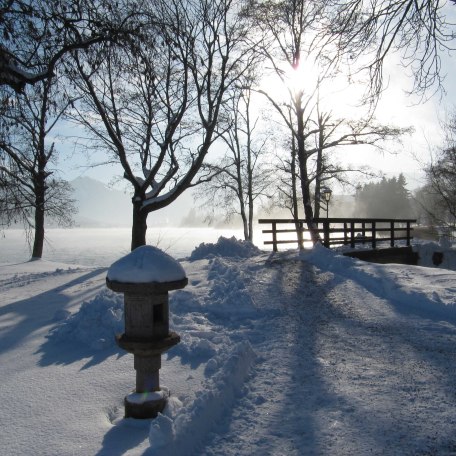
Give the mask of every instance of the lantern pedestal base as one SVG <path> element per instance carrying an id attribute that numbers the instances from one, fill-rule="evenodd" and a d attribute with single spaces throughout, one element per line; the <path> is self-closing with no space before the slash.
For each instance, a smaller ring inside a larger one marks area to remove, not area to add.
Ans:
<path id="1" fill-rule="evenodd" d="M 165 407 L 170 394 L 168 388 L 163 388 L 159 391 L 138 393 L 134 392 L 125 397 L 124 401 L 125 411 L 125 418 L 147 419 L 154 418 L 163 411 Z"/>

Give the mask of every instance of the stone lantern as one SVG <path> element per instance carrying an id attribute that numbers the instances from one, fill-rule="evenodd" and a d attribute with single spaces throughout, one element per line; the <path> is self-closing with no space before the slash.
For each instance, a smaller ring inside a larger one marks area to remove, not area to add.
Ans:
<path id="1" fill-rule="evenodd" d="M 136 371 L 136 387 L 134 392 L 125 397 L 125 417 L 142 418 L 153 418 L 164 409 L 168 395 L 167 389 L 160 389 L 159 370 L 161 366 L 161 355 L 180 341 L 180 335 L 169 331 L 169 315 L 168 292 L 171 290 L 184 288 L 188 282 L 185 272 L 179 263 L 161 250 L 151 246 L 141 246 L 116 262 L 109 268 L 106 280 L 107 287 L 116 292 L 124 293 L 124 307 L 125 333 L 116 336 L 117 344 L 125 350 L 134 355 L 134 367 Z"/>

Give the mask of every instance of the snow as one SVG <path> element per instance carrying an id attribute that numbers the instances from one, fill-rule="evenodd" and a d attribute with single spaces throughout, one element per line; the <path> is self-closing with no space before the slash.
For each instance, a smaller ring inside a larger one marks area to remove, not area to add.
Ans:
<path id="1" fill-rule="evenodd" d="M 420 259 L 419 264 L 423 266 L 434 267 L 433 256 L 436 252 L 443 253 L 442 262 L 438 265 L 442 268 L 456 270 L 456 251 L 449 245 L 447 239 L 443 237 L 440 243 L 430 242 L 426 243 L 418 244 L 414 246 L 414 251 L 418 252 Z"/>
<path id="2" fill-rule="evenodd" d="M 231 238 L 198 247 L 180 267 L 190 282 L 185 289 L 170 292 L 170 325 L 183 339 L 163 357 L 159 380 L 171 393 L 166 409 L 154 420 L 123 419 L 123 399 L 134 389 L 135 375 L 132 356 L 116 346 L 113 335 L 123 330 L 123 297 L 105 288 L 107 269 L 78 265 L 76 253 L 73 264 L 38 261 L 0 266 L 0 402 L 0 438 L 3 454 L 14 455 L 186 455 L 216 456 L 251 455 L 456 454 L 456 293 L 455 250 L 450 246 L 424 244 L 415 246 L 423 260 L 420 266 L 373 264 L 349 258 L 319 246 L 306 252 L 286 251 L 273 254 L 260 251 Z M 158 275 L 149 275 L 154 266 L 146 263 L 146 273 L 136 270 L 134 276 L 145 280 L 170 279 L 160 256 Z M 120 267 L 113 278 L 130 281 L 129 268 L 142 263 L 136 254 Z M 438 268 L 432 265 L 432 253 L 441 250 L 444 260 Z"/>
<path id="3" fill-rule="evenodd" d="M 141 404 L 147 401 L 156 401 L 165 398 L 167 395 L 166 389 L 162 389 L 161 391 L 153 392 L 148 392 L 147 394 L 141 393 L 132 393 L 128 395 L 128 401 L 131 403 L 137 404 Z"/>
<path id="4" fill-rule="evenodd" d="M 216 244 L 208 243 L 202 243 L 194 249 L 190 256 L 190 260 L 196 260 L 206 258 L 210 256 L 220 256 L 231 257 L 248 258 L 257 255 L 262 252 L 251 242 L 247 241 L 239 241 L 234 237 L 228 238 L 220 236 Z"/>
<path id="5" fill-rule="evenodd" d="M 156 282 L 160 283 L 178 281 L 186 278 L 185 272 L 181 265 L 173 258 L 158 248 L 149 245 L 145 245 L 137 248 L 112 264 L 108 271 L 107 276 L 110 281 L 115 281 L 123 283 L 152 283 Z"/>
<path id="6" fill-rule="evenodd" d="M 110 347 L 115 347 L 116 344 L 112 334 L 122 333 L 124 328 L 123 315 L 123 296 L 104 288 L 94 298 L 83 302 L 77 312 L 72 314 L 67 311 L 58 310 L 54 316 L 53 320 L 60 323 L 48 334 L 48 339 L 57 344 L 66 341 L 80 342 L 95 350 Z"/>

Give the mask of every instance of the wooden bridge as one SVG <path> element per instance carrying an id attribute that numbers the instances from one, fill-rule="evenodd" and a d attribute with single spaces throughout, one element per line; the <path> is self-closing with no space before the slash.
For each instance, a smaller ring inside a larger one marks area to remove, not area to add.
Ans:
<path id="1" fill-rule="evenodd" d="M 332 246 L 349 245 L 353 248 L 358 244 L 369 246 L 373 249 L 377 248 L 378 243 L 389 243 L 389 247 L 395 247 L 398 241 L 404 241 L 409 248 L 413 230 L 412 226 L 417 221 L 413 219 L 357 218 L 320 218 L 314 220 L 323 245 L 329 248 Z M 304 219 L 260 219 L 258 223 L 271 225 L 269 229 L 263 229 L 263 233 L 272 235 L 272 239 L 264 241 L 264 245 L 272 245 L 274 252 L 278 251 L 278 246 L 282 244 L 296 244 L 302 248 L 305 242 L 309 240 L 308 230 Z"/>

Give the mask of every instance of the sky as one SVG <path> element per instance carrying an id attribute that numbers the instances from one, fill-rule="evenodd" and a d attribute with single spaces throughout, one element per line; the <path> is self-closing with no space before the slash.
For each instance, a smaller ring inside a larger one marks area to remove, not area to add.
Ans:
<path id="1" fill-rule="evenodd" d="M 196 249 L 180 263 L 190 281 L 185 289 L 170 292 L 170 328 L 181 336 L 181 342 L 161 357 L 160 385 L 172 392 L 166 408 L 156 420 L 124 419 L 123 399 L 135 388 L 134 357 L 117 346 L 113 335 L 124 329 L 123 295 L 106 289 L 107 262 L 100 267 L 77 264 L 87 246 L 72 238 L 72 248 L 63 264 L 41 260 L 0 265 L 0 424 L 1 451 L 9 456 L 37 455 L 158 456 L 276 456 L 422 454 L 454 454 L 456 447 L 454 428 L 456 421 L 456 305 L 454 294 L 456 259 L 453 251 L 436 244 L 418 245 L 422 262 L 420 266 L 374 264 L 348 258 L 319 246 L 306 252 L 290 251 L 269 255 L 248 244 L 225 238 Z M 440 268 L 430 267 L 433 250 L 444 250 L 444 263 Z"/>
<path id="2" fill-rule="evenodd" d="M 393 145 L 391 154 L 379 154 L 372 151 L 366 152 L 365 163 L 370 163 L 388 173 L 397 175 L 401 171 L 416 176 L 418 184 L 422 176 L 423 163 L 429 162 L 430 150 L 442 144 L 443 138 L 442 122 L 444 122 L 448 113 L 456 107 L 456 91 L 451 77 L 456 71 L 456 54 L 451 58 L 444 58 L 442 70 L 446 77 L 444 83 L 445 93 L 436 93 L 426 101 L 415 95 L 408 95 L 405 91 L 410 88 L 411 80 L 407 75 L 404 68 L 397 62 L 391 62 L 388 69 L 389 82 L 388 86 L 380 100 L 376 115 L 378 120 L 402 127 L 410 127 L 414 128 L 414 133 L 403 137 L 402 144 Z M 351 155 L 353 160 L 360 159 L 355 149 Z"/>
<path id="3" fill-rule="evenodd" d="M 379 121 L 406 128 L 413 127 L 414 133 L 410 135 L 405 135 L 400 143 L 387 145 L 389 152 L 380 152 L 368 147 L 359 146 L 350 148 L 342 148 L 337 155 L 342 162 L 357 165 L 368 165 L 389 175 L 398 175 L 401 171 L 407 175 L 409 186 L 414 188 L 420 186 L 423 180 L 423 164 L 429 161 L 430 149 L 437 147 L 442 143 L 443 135 L 441 124 L 445 119 L 446 114 L 456 105 L 456 95 L 447 79 L 448 94 L 444 95 L 437 94 L 427 101 L 421 102 L 414 97 L 405 94 L 400 85 L 392 81 L 389 88 L 384 94 L 378 106 L 376 116 Z M 85 158 L 71 152 L 71 147 L 68 147 L 58 167 L 63 177 L 70 181 L 81 176 L 91 177 L 107 184 L 115 183 L 117 188 L 126 188 L 121 178 L 123 172 L 119 164 L 105 164 L 101 166 L 88 166 Z M 93 162 L 101 162 L 105 159 L 101 153 L 92 157 Z"/>
<path id="4" fill-rule="evenodd" d="M 446 76 L 444 83 L 444 91 L 433 94 L 430 90 L 427 94 L 427 100 L 415 95 L 407 95 L 406 91 L 411 89 L 413 81 L 408 69 L 401 67 L 398 55 L 390 55 L 385 66 L 385 74 L 386 88 L 380 99 L 375 116 L 381 122 L 401 127 L 413 127 L 414 134 L 404 136 L 401 143 L 387 145 L 388 152 L 380 153 L 368 147 L 360 146 L 342 148 L 335 154 L 342 163 L 358 166 L 368 165 L 390 177 L 401 172 L 406 175 L 410 190 L 419 187 L 424 181 L 423 165 L 430 161 L 430 150 L 441 145 L 443 137 L 442 124 L 448 112 L 452 111 L 456 105 L 456 88 L 452 82 L 452 75 L 456 74 L 456 54 L 448 55 L 442 52 L 442 74 Z M 110 185 L 116 181 L 116 188 L 128 188 L 121 178 L 123 171 L 119 165 L 105 165 L 97 167 L 88 167 L 86 159 L 77 153 L 72 153 L 72 146 L 65 145 L 64 159 L 58 165 L 64 178 L 70 180 L 80 176 L 89 176 Z M 342 113 L 350 102 L 347 95 L 345 102 L 343 95 L 336 108 Z M 74 133 L 74 125 L 64 125 L 60 131 L 63 136 Z M 102 154 L 92 156 L 92 162 L 103 162 L 106 158 Z M 208 156 L 213 157 L 222 152 L 217 144 Z M 335 193 L 344 191 L 340 189 Z"/>

